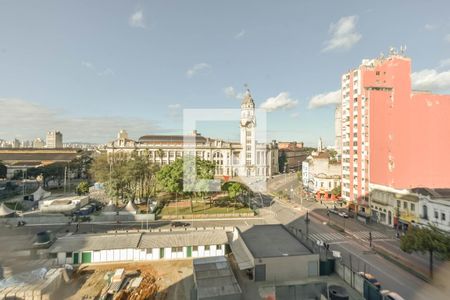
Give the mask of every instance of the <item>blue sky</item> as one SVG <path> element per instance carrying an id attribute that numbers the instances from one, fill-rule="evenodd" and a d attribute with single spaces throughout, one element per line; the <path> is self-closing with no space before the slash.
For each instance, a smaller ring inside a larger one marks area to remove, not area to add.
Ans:
<path id="1" fill-rule="evenodd" d="M 181 129 L 182 108 L 238 108 L 240 103 L 238 97 L 248 83 L 258 107 L 270 98 L 266 105 L 269 110 L 268 126 L 270 139 L 303 141 L 314 146 L 320 135 L 326 144 L 334 144 L 334 105 L 310 108 L 310 100 L 319 94 L 314 103 L 336 102 L 335 94 L 325 95 L 339 89 L 340 75 L 349 69 L 358 66 L 362 59 L 374 57 L 394 46 L 407 45 L 419 87 L 441 92 L 450 91 L 450 2 L 444 1 L 260 1 L 0 1 L 0 139 L 44 137 L 46 129 L 62 130 L 65 141 L 105 142 L 114 138 L 119 128 L 127 129 L 133 139 L 148 133 L 175 133 Z M 198 129 L 205 135 L 234 139 L 233 129 L 221 130 L 219 126 L 204 126 Z"/>

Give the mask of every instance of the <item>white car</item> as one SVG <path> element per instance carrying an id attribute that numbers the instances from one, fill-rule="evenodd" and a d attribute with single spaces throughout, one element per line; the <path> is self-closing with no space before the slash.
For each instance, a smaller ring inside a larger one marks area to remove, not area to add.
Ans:
<path id="1" fill-rule="evenodd" d="M 383 300 L 403 300 L 405 299 L 398 294 L 394 292 L 392 292 L 388 290 L 382 290 L 380 293 L 382 297 Z"/>
<path id="2" fill-rule="evenodd" d="M 343 212 L 339 212 L 338 215 L 344 218 L 348 218 L 349 217 L 347 213 Z"/>

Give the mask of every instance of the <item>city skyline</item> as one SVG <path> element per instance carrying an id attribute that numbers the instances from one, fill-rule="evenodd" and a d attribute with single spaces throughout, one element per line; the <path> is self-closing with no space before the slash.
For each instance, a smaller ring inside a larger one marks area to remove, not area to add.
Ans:
<path id="1" fill-rule="evenodd" d="M 428 89 L 436 93 L 447 93 L 450 89 L 450 20 L 444 9 L 434 10 L 425 4 L 412 3 L 407 7 L 389 1 L 390 11 L 385 10 L 386 1 L 367 5 L 356 3 L 352 6 L 320 1 L 314 4 L 291 2 L 282 5 L 270 4 L 260 7 L 259 2 L 199 3 L 177 3 L 177 11 L 168 3 L 126 3 L 114 2 L 107 7 L 101 1 L 87 6 L 83 3 L 62 4 L 50 1 L 36 5 L 34 10 L 24 11 L 19 3 L 5 0 L 0 11 L 0 33 L 4 38 L 0 46 L 0 62 L 6 71 L 1 74 L 0 104 L 5 108 L 0 119 L 0 138 L 29 140 L 52 128 L 63 131 L 68 141 L 106 143 L 112 140 L 119 129 L 126 129 L 134 139 L 146 134 L 167 134 L 180 133 L 182 108 L 234 108 L 238 105 L 246 83 L 251 90 L 257 106 L 268 109 L 268 135 L 270 139 L 304 141 L 307 146 L 315 145 L 320 136 L 326 145 L 334 145 L 334 105 L 339 99 L 340 76 L 363 59 L 377 57 L 382 51 L 386 54 L 391 46 L 407 45 L 406 55 L 412 58 L 413 88 Z M 235 140 L 239 132 L 238 126 L 225 130 L 217 126 L 205 126 L 198 130 L 205 136 Z M 398 10 L 411 17 L 398 23 Z M 381 30 L 393 27 L 399 30 Z"/>

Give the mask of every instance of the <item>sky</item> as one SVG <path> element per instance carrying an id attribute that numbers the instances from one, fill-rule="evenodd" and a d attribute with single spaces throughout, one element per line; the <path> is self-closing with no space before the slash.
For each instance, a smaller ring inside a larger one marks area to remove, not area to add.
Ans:
<path id="1" fill-rule="evenodd" d="M 45 138 L 45 131 L 56 129 L 63 133 L 65 142 L 75 141 L 104 143 L 114 139 L 119 129 L 123 128 L 135 139 L 144 134 L 172 134 L 181 132 L 183 109 L 238 108 L 247 84 L 257 105 L 267 111 L 268 138 L 283 141 L 304 141 L 306 145 L 316 145 L 320 136 L 327 145 L 334 145 L 334 108 L 339 99 L 340 75 L 358 66 L 363 58 L 373 58 L 388 52 L 389 47 L 407 46 L 407 55 L 411 57 L 414 87 L 431 90 L 438 93 L 449 93 L 450 86 L 450 1 L 261 1 L 162 1 L 36 1 L 0 0 L 0 140 Z M 205 123 L 197 129 L 205 136 L 236 140 L 239 123 L 219 126 Z"/>

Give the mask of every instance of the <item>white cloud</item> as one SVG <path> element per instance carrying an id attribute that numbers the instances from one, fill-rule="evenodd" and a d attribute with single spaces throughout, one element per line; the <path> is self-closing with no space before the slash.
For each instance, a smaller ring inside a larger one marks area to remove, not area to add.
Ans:
<path id="1" fill-rule="evenodd" d="M 83 66 L 89 69 L 94 69 L 94 67 L 92 63 L 91 62 L 83 61 L 82 64 Z"/>
<path id="2" fill-rule="evenodd" d="M 0 136 L 4 139 L 12 139 L 17 136 L 21 136 L 21 138 L 31 140 L 37 137 L 44 137 L 46 132 L 51 129 L 55 129 L 63 132 L 63 140 L 67 142 L 74 141 L 104 143 L 114 139 L 117 132 L 122 128 L 127 130 L 131 135 L 136 137 L 153 132 L 164 132 L 155 121 L 136 118 L 130 118 L 118 116 L 113 116 L 77 117 L 66 114 L 64 111 L 51 109 L 42 105 L 21 99 L 11 98 L 0 98 L 0 107 L 7 108 L 8 113 L 2 114 L 0 121 Z M 12 124 L 14 129 L 11 128 Z"/>
<path id="3" fill-rule="evenodd" d="M 420 71 L 412 73 L 411 76 L 412 85 L 414 89 L 423 90 L 429 90 L 433 91 L 440 90 L 450 90 L 450 71 L 439 72 L 434 69 L 425 69 Z"/>
<path id="4" fill-rule="evenodd" d="M 202 71 L 204 71 L 210 69 L 211 67 L 209 64 L 205 63 L 198 63 L 200 64 L 196 64 L 189 69 L 187 70 L 186 75 L 189 78 L 191 78 L 198 73 Z"/>
<path id="5" fill-rule="evenodd" d="M 111 76 L 115 74 L 113 70 L 109 68 L 108 68 L 104 69 L 104 70 L 97 73 L 100 76 Z"/>
<path id="6" fill-rule="evenodd" d="M 450 66 L 450 58 L 442 60 L 441 60 L 439 64 L 439 68 L 445 68 Z"/>
<path id="7" fill-rule="evenodd" d="M 225 95 L 229 98 L 241 100 L 243 97 L 243 93 L 238 93 L 233 86 L 229 86 L 229 87 L 224 88 L 224 91 Z"/>
<path id="8" fill-rule="evenodd" d="M 241 39 L 245 36 L 246 32 L 243 28 L 241 31 L 237 33 L 234 37 L 236 39 Z"/>
<path id="9" fill-rule="evenodd" d="M 322 94 L 319 94 L 312 97 L 309 102 L 308 108 L 312 109 L 316 108 L 333 104 L 337 104 L 341 102 L 341 90 L 337 90 L 337 91 L 330 92 Z"/>
<path id="10" fill-rule="evenodd" d="M 331 38 L 325 42 L 325 45 L 321 52 L 324 52 L 341 49 L 342 50 L 347 50 L 354 46 L 357 42 L 361 39 L 362 35 L 356 31 L 356 24 L 358 20 L 358 16 L 348 16 L 342 18 L 336 23 L 330 24 L 329 33 L 331 34 Z"/>
<path id="11" fill-rule="evenodd" d="M 450 34 L 447 34 L 444 39 L 446 42 L 450 43 Z"/>
<path id="12" fill-rule="evenodd" d="M 438 26 L 435 24 L 425 24 L 424 29 L 428 31 L 431 31 L 437 28 Z"/>
<path id="13" fill-rule="evenodd" d="M 82 65 L 88 69 L 93 71 L 94 72 L 99 76 L 111 76 L 115 74 L 113 70 L 110 68 L 106 68 L 100 71 L 98 69 L 93 63 L 85 61 L 84 62 L 83 60 Z"/>
<path id="14" fill-rule="evenodd" d="M 291 98 L 289 98 L 289 94 L 286 92 L 281 92 L 281 93 L 274 97 L 269 98 L 260 105 L 260 108 L 264 109 L 269 112 L 270 112 L 282 109 L 291 109 L 297 106 L 299 100 L 295 100 Z"/>
<path id="15" fill-rule="evenodd" d="M 129 24 L 131 27 L 140 28 L 146 28 L 145 20 L 142 10 L 137 11 L 129 17 Z"/>

